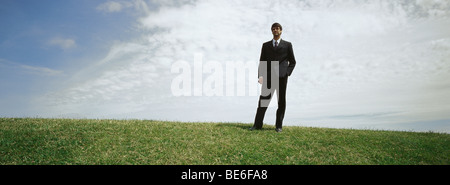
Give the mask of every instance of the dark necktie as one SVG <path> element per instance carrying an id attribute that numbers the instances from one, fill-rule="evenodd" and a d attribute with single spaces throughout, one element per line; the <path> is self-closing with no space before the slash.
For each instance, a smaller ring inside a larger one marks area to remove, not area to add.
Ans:
<path id="1" fill-rule="evenodd" d="M 276 40 L 275 43 L 275 49 L 278 45 L 278 42 Z"/>

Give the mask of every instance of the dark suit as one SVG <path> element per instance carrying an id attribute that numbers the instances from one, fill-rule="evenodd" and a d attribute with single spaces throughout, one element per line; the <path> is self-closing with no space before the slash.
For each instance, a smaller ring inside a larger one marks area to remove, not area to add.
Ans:
<path id="1" fill-rule="evenodd" d="M 273 47 L 273 41 L 271 40 L 263 44 L 261 52 L 259 68 L 258 69 L 258 77 L 263 76 L 262 92 L 259 99 L 257 112 L 255 118 L 254 127 L 258 129 L 262 128 L 264 116 L 268 105 L 273 96 L 274 92 L 277 91 L 278 99 L 278 107 L 276 117 L 276 128 L 282 128 L 282 124 L 286 107 L 286 92 L 288 77 L 291 75 L 296 63 L 291 43 L 281 39 L 277 47 Z"/>

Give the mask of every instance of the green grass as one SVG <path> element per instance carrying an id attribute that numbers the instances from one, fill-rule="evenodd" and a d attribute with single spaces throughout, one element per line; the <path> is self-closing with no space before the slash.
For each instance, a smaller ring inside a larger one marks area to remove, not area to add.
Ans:
<path id="1" fill-rule="evenodd" d="M 272 125 L 265 125 L 262 131 L 247 131 L 251 124 L 228 123 L 189 123 L 141 120 L 99 120 L 77 119 L 43 119 L 21 118 L 0 118 L 0 164 L 4 165 L 27 164 L 155 164 L 198 164 L 202 165 L 217 164 L 249 165 L 308 164 L 432 164 L 450 165 L 450 135 L 441 133 L 423 133 L 367 130 L 335 129 L 300 127 L 284 127 L 283 133 L 276 133 Z"/>

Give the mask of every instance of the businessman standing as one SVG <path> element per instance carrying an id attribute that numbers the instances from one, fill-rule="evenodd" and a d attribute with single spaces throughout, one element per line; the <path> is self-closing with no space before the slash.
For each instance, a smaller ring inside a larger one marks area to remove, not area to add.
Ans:
<path id="1" fill-rule="evenodd" d="M 265 113 L 275 91 L 277 91 L 278 108 L 276 114 L 276 131 L 281 133 L 282 129 L 283 119 L 285 114 L 286 104 L 286 93 L 288 78 L 291 75 L 296 63 L 291 43 L 282 39 L 281 40 L 282 26 L 278 23 L 274 23 L 271 27 L 273 39 L 263 44 L 260 57 L 260 61 L 258 69 L 258 81 L 262 86 L 261 95 L 259 98 L 258 106 L 253 127 L 249 130 L 258 130 L 262 128 Z"/>

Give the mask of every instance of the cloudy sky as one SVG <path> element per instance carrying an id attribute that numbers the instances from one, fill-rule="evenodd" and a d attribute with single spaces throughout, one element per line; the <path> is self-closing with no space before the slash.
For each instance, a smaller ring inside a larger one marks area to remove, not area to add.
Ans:
<path id="1" fill-rule="evenodd" d="M 450 2 L 446 0 L 389 0 L 367 1 L 337 0 L 290 0 L 286 1 L 264 0 L 182 0 L 178 1 L 156 0 L 66 0 L 62 1 L 46 0 L 1 0 L 0 8 L 0 117 L 110 118 L 115 119 L 146 119 L 188 121 L 238 122 L 252 123 L 256 112 L 259 86 L 252 66 L 257 67 L 262 43 L 271 40 L 270 24 L 277 21 L 283 25 L 282 39 L 292 42 L 297 61 L 297 65 L 288 83 L 286 115 L 284 125 L 343 128 L 450 132 Z M 172 89 L 184 87 L 178 80 L 191 76 L 184 84 L 190 87 L 190 96 L 179 96 Z M 275 120 L 276 98 L 267 110 L 265 123 L 273 125 Z M 237 94 L 240 82 L 245 84 L 245 94 Z M 224 93 L 208 94 L 207 89 L 218 89 Z M 235 74 L 236 79 L 227 81 L 227 74 Z M 201 92 L 200 96 L 194 96 L 194 92 Z M 203 81 L 195 84 L 195 78 Z M 245 70 L 239 70 L 239 66 L 244 66 Z"/>

